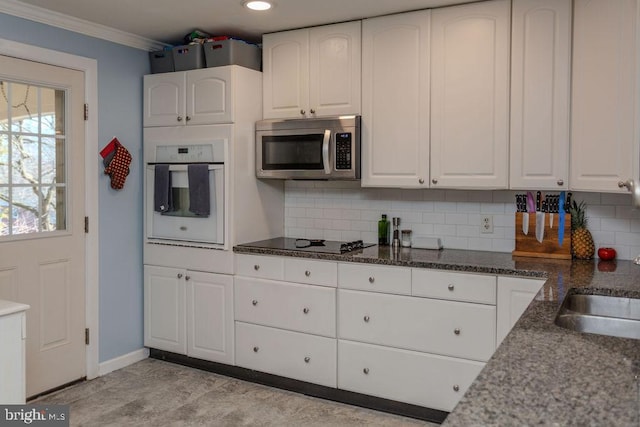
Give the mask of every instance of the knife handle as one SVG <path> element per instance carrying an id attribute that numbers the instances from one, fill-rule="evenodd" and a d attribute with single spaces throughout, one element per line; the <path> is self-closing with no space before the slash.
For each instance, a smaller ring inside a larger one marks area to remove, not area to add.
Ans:
<path id="1" fill-rule="evenodd" d="M 565 212 L 568 214 L 571 206 L 572 194 L 573 193 L 569 192 L 567 194 L 565 206 Z"/>
<path id="2" fill-rule="evenodd" d="M 536 211 L 541 211 L 541 193 L 542 192 L 538 191 L 536 193 Z"/>

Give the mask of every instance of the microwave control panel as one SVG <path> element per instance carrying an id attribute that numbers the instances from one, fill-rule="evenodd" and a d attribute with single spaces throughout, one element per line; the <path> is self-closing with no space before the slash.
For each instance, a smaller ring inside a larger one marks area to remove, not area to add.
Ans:
<path id="1" fill-rule="evenodd" d="M 350 170 L 352 167 L 352 134 L 349 132 L 343 132 L 341 133 L 336 133 L 335 138 L 336 155 L 336 159 L 335 164 L 336 170 Z"/>

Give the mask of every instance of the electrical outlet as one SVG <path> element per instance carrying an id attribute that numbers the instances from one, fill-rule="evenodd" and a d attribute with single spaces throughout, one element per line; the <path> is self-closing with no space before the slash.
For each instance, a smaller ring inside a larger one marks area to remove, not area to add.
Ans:
<path id="1" fill-rule="evenodd" d="M 494 230 L 493 225 L 493 217 L 490 215 L 485 215 L 481 216 L 481 233 L 493 233 Z"/>

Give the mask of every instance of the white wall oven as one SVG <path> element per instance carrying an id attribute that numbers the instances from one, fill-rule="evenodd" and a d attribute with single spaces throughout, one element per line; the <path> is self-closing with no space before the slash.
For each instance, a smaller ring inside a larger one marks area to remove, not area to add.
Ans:
<path id="1" fill-rule="evenodd" d="M 145 219 L 146 241 L 150 243 L 177 244 L 224 248 L 226 235 L 225 206 L 225 165 L 227 140 L 223 138 L 217 139 L 213 134 L 207 138 L 185 127 L 166 129 L 145 129 Z"/>

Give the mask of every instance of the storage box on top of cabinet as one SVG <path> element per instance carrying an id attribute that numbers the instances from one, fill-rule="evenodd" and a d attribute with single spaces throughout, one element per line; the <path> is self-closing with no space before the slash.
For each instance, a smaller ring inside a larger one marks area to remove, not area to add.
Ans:
<path id="1" fill-rule="evenodd" d="M 150 72 L 153 74 L 171 72 L 175 71 L 172 50 L 161 50 L 149 52 L 150 68 Z"/>
<path id="2" fill-rule="evenodd" d="M 204 49 L 206 64 L 206 68 L 230 65 L 237 65 L 260 71 L 261 69 L 261 56 L 262 52 L 259 46 L 239 40 L 227 39 L 228 40 L 212 41 L 204 43 Z"/>
<path id="3" fill-rule="evenodd" d="M 204 67 L 204 57 L 202 45 L 198 44 L 177 46 L 172 49 L 173 58 L 175 71 L 184 71 L 202 68 Z"/>

